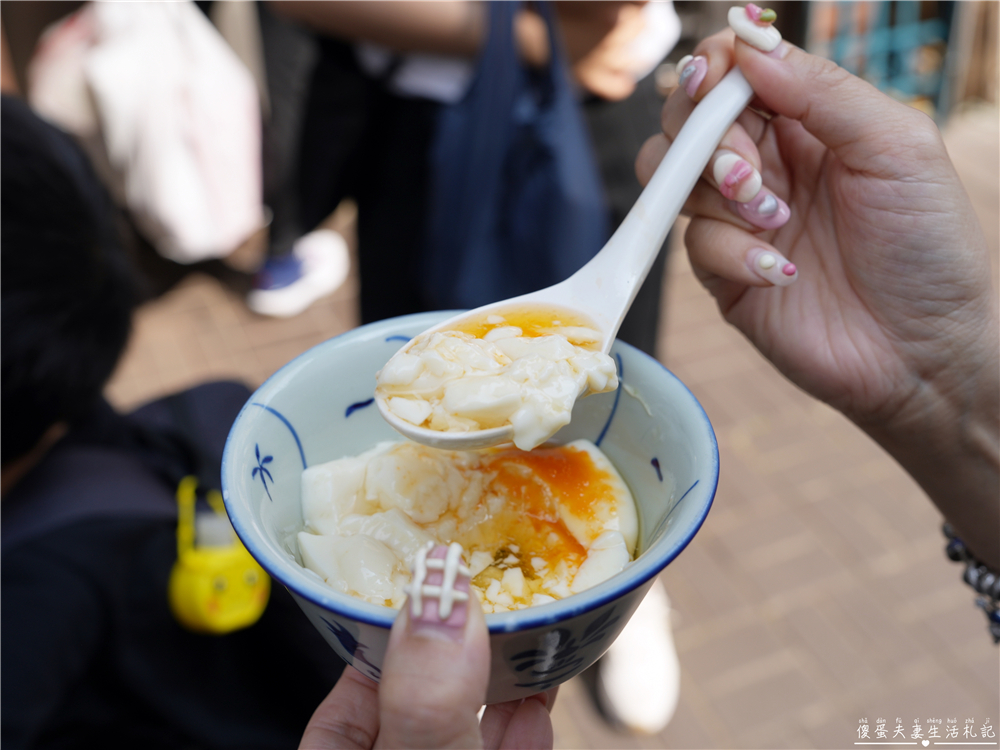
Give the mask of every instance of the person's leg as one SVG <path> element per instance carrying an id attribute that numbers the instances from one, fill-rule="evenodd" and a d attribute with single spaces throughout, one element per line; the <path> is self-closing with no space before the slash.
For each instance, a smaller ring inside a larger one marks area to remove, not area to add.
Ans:
<path id="1" fill-rule="evenodd" d="M 276 316 L 296 315 L 321 297 L 335 290 L 347 276 L 349 262 L 346 242 L 337 232 L 319 227 L 350 190 L 357 165 L 356 144 L 362 139 L 368 115 L 370 95 L 367 81 L 357 68 L 350 45 L 328 39 L 318 40 L 318 56 L 307 85 L 303 104 L 292 103 L 291 107 L 301 107 L 301 115 L 288 112 L 278 118 L 283 137 L 277 138 L 283 158 L 289 156 L 289 139 L 297 140 L 290 163 L 278 166 L 285 170 L 283 180 L 276 180 L 272 199 L 275 212 L 268 260 L 255 277 L 253 290 L 248 297 L 248 305 L 258 313 Z M 275 63 L 287 66 L 274 72 L 279 78 L 302 65 L 294 53 Z M 288 30 L 266 24 L 266 38 L 281 36 Z M 278 94 L 273 104 L 281 108 L 283 94 Z M 298 136 L 292 139 L 288 131 L 297 126 Z M 298 95 L 286 92 L 291 99 Z"/>
<path id="2" fill-rule="evenodd" d="M 315 37 L 297 25 L 275 15 L 264 2 L 257 4 L 268 90 L 269 110 L 264 120 L 263 149 L 264 202 L 271 210 L 268 257 L 280 257 L 290 252 L 294 242 L 302 233 L 298 201 L 297 160 L 311 77 L 319 56 L 319 47 Z"/>
<path id="3" fill-rule="evenodd" d="M 358 228 L 361 287 L 361 321 L 365 323 L 429 309 L 422 289 L 421 262 L 424 253 L 429 177 L 429 151 L 439 104 L 421 99 L 405 98 L 382 94 L 363 151 L 366 161 L 365 176 L 360 180 Z"/>
<path id="4" fill-rule="evenodd" d="M 311 231 L 329 216 L 344 197 L 356 194 L 358 177 L 364 173 L 364 164 L 358 148 L 373 123 L 372 107 L 376 92 L 373 84 L 357 66 L 350 44 L 323 37 L 320 41 L 320 56 L 311 78 L 298 153 L 298 187 L 301 226 L 304 231 Z"/>

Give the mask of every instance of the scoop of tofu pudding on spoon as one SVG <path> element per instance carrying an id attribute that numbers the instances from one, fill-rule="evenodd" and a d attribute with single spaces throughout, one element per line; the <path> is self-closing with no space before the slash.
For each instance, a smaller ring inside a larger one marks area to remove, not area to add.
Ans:
<path id="1" fill-rule="evenodd" d="M 526 451 L 543 443 L 569 422 L 574 401 L 583 394 L 613 391 L 619 385 L 614 361 L 608 354 L 616 333 L 667 234 L 727 130 L 750 101 L 754 93 L 741 72 L 734 67 L 694 109 L 632 210 L 601 251 L 573 276 L 554 286 L 457 315 L 413 338 L 396 353 L 378 374 L 375 400 L 382 415 L 396 431 L 418 443 L 445 450 L 472 450 L 509 442 Z M 730 23 L 740 36 L 755 46 L 769 46 L 778 32 L 770 24 L 774 13 L 751 6 L 731 10 Z"/>

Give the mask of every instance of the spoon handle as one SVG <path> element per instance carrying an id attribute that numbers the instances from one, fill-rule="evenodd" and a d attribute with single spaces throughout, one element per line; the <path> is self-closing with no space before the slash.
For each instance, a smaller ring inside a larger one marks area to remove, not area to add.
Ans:
<path id="1" fill-rule="evenodd" d="M 602 250 L 574 275 L 565 281 L 566 291 L 574 298 L 585 301 L 608 335 L 605 350 L 610 346 L 625 314 L 634 299 L 670 229 L 725 133 L 753 97 L 754 92 L 739 69 L 734 67 L 694 109 L 634 206 Z"/>

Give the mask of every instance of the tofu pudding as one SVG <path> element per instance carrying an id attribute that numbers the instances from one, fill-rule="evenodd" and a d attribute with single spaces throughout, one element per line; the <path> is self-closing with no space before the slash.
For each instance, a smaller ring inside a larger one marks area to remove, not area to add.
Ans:
<path id="1" fill-rule="evenodd" d="M 302 562 L 336 590 L 373 603 L 399 608 L 406 597 L 404 589 L 418 551 L 428 543 L 461 543 L 472 578 L 472 588 L 487 613 L 502 612 L 550 602 L 592 587 L 621 571 L 635 555 L 638 526 L 636 508 L 629 489 L 605 455 L 589 441 L 579 440 L 563 446 L 538 448 L 529 452 L 510 447 L 471 452 L 441 451 L 410 442 L 384 443 L 357 457 L 343 458 L 307 469 L 302 476 L 303 531 L 297 537 Z"/>
<path id="2" fill-rule="evenodd" d="M 514 445 L 526 451 L 541 444 L 569 422 L 573 405 L 580 394 L 613 391 L 619 385 L 614 360 L 598 349 L 601 334 L 587 321 L 551 308 L 517 309 L 508 313 L 464 321 L 457 330 L 438 331 L 417 337 L 391 359 L 377 375 L 376 396 L 393 415 L 416 426 L 444 432 L 467 432 L 512 425 Z"/>

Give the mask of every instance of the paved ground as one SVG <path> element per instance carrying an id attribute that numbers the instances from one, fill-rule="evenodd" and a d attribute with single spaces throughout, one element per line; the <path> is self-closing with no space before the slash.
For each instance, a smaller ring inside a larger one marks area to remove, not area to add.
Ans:
<path id="1" fill-rule="evenodd" d="M 674 635 L 682 669 L 681 702 L 672 723 L 659 737 L 636 737 L 612 731 L 599 721 L 579 680 L 564 686 L 554 712 L 557 748 L 711 748 L 848 747 L 858 740 L 859 719 L 868 719 L 873 738 L 877 722 L 884 719 L 890 740 L 899 719 L 910 743 L 916 722 L 926 737 L 935 719 L 942 737 L 953 720 L 962 733 L 968 720 L 980 735 L 984 723 L 1000 736 L 1000 675 L 997 652 L 957 568 L 943 557 L 938 514 L 913 483 L 878 447 L 835 412 L 791 387 L 734 331 L 719 319 L 713 300 L 697 285 L 682 251 L 671 256 L 660 358 L 695 392 L 713 422 L 720 444 L 722 475 L 715 505 L 698 537 L 662 575 L 674 607 Z M 302 350 L 357 324 L 355 279 L 293 321 L 264 320 L 248 312 L 237 293 L 205 274 L 192 274 L 167 294 L 140 309 L 129 351 L 108 389 L 109 397 L 122 408 L 209 378 L 239 377 L 254 385 Z M 977 207 L 994 254 L 994 284 L 1000 232 L 997 111 L 988 109 L 962 117 L 946 130 L 949 147 Z"/>

